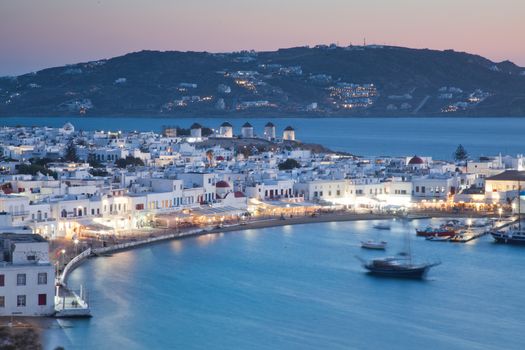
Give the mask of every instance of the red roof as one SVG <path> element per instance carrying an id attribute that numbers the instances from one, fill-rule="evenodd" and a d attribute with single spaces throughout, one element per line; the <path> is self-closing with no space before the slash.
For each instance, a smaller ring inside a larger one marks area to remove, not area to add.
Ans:
<path id="1" fill-rule="evenodd" d="M 237 191 L 234 193 L 234 197 L 237 198 L 241 198 L 246 197 L 243 192 L 239 191 Z"/>
<path id="2" fill-rule="evenodd" d="M 225 181 L 221 181 L 223 180 L 216 182 L 216 187 L 219 188 L 228 188 L 231 186 Z"/>
<path id="3" fill-rule="evenodd" d="M 415 157 L 411 158 L 408 164 L 411 165 L 417 165 L 424 164 L 423 158 L 422 160 L 421 158 L 417 156 L 413 156 Z"/>
<path id="4" fill-rule="evenodd" d="M 221 161 L 225 160 L 224 159 L 224 157 L 222 156 L 218 156 L 217 155 L 216 160 Z"/>

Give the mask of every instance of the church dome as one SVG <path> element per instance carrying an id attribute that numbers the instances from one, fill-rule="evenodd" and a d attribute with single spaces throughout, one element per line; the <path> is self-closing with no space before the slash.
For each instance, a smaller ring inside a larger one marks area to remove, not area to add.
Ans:
<path id="1" fill-rule="evenodd" d="M 415 156 L 411 158 L 408 164 L 411 165 L 419 165 L 424 164 L 424 160 L 419 157 L 415 155 Z"/>

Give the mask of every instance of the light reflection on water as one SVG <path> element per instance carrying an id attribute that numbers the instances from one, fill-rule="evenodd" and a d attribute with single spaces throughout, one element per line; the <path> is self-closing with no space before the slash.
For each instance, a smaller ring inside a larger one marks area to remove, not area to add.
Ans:
<path id="1" fill-rule="evenodd" d="M 155 245 L 117 254 L 112 257 L 92 259 L 71 274 L 70 285 L 87 284 L 94 316 L 91 320 L 58 321 L 60 326 L 46 331 L 47 348 L 64 344 L 67 349 L 141 349 L 145 348 L 220 349 L 376 349 L 380 348 L 419 349 L 522 349 L 525 339 L 521 327 L 525 322 L 521 307 L 525 282 L 523 248 L 495 244 L 486 236 L 469 244 L 433 243 L 415 237 L 414 227 L 429 225 L 429 219 L 410 222 L 390 221 L 392 230 L 374 230 L 372 221 L 343 222 L 288 226 L 228 233 L 221 236 L 205 236 Z M 359 248 L 360 240 L 379 237 L 389 242 L 388 254 L 394 254 L 403 247 L 406 229 L 411 233 L 413 250 L 420 259 L 440 259 L 443 264 L 431 270 L 427 281 L 404 281 L 371 277 L 364 273 L 354 255 L 370 258 L 386 254 Z"/>

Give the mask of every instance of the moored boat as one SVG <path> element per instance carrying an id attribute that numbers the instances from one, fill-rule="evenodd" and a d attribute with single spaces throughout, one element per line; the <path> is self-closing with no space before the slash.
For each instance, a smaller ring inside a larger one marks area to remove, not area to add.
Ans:
<path id="1" fill-rule="evenodd" d="M 390 230 L 391 228 L 390 224 L 386 223 L 381 223 L 373 225 L 373 228 L 380 230 Z"/>
<path id="2" fill-rule="evenodd" d="M 441 236 L 436 235 L 432 236 L 428 236 L 424 238 L 429 241 L 444 242 L 449 241 L 451 238 L 451 236 Z"/>
<path id="3" fill-rule="evenodd" d="M 494 231 L 490 233 L 497 243 L 502 243 L 520 245 L 525 245 L 525 231 L 518 229 L 510 229 L 507 231 Z"/>
<path id="4" fill-rule="evenodd" d="M 387 242 L 385 241 L 374 241 L 370 240 L 368 241 L 362 241 L 361 243 L 361 247 L 366 249 L 381 250 L 385 250 L 386 248 Z"/>
<path id="5" fill-rule="evenodd" d="M 463 230 L 461 231 L 449 239 L 450 242 L 459 243 L 464 243 L 476 238 L 476 234 L 473 232 L 469 230 Z"/>
<path id="6" fill-rule="evenodd" d="M 525 245 L 525 230 L 522 229 L 521 218 L 521 205 L 522 197 L 525 196 L 525 191 L 523 191 L 519 179 L 518 180 L 518 191 L 517 195 L 518 211 L 518 215 L 517 226 L 510 227 L 507 231 L 500 230 L 496 230 L 491 232 L 490 233 L 497 243 L 501 243 L 517 245 Z"/>
<path id="7" fill-rule="evenodd" d="M 416 234 L 417 236 L 426 237 L 433 236 L 431 237 L 440 236 L 446 236 L 450 237 L 455 235 L 456 233 L 457 232 L 453 229 L 448 227 L 443 226 L 438 228 L 428 227 L 426 229 L 422 230 L 416 229 Z"/>

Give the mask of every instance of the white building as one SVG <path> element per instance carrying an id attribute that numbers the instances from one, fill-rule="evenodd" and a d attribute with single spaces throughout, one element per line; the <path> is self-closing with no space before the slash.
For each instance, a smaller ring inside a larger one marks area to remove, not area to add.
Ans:
<path id="1" fill-rule="evenodd" d="M 290 126 L 288 126 L 284 129 L 283 134 L 283 140 L 287 140 L 294 141 L 295 139 L 295 130 Z"/>
<path id="2" fill-rule="evenodd" d="M 264 138 L 271 141 L 272 140 L 274 140 L 276 136 L 276 130 L 275 125 L 271 122 L 269 122 L 265 125 L 264 130 Z"/>
<path id="3" fill-rule="evenodd" d="M 261 200 L 273 200 L 277 199 L 290 198 L 294 197 L 294 181 L 292 180 L 287 179 L 283 180 L 264 180 L 260 182 L 254 183 L 246 187 L 246 192 L 247 196 L 251 198 L 255 198 Z"/>
<path id="4" fill-rule="evenodd" d="M 241 130 L 241 134 L 242 138 L 254 138 L 253 127 L 250 123 L 247 122 L 242 126 Z"/>
<path id="5" fill-rule="evenodd" d="M 190 129 L 190 133 L 191 137 L 198 138 L 202 137 L 202 126 L 199 124 L 198 123 L 194 123 L 191 127 Z"/>
<path id="6" fill-rule="evenodd" d="M 0 257 L 0 316 L 48 316 L 54 314 L 54 285 L 55 277 L 54 268 L 49 261 L 48 244 L 41 236 L 32 234 L 0 234 L 0 249 L 2 253 Z"/>
<path id="7" fill-rule="evenodd" d="M 232 138 L 233 136 L 233 125 L 228 122 L 224 122 L 220 125 L 219 132 L 219 136 L 227 138 Z"/>

